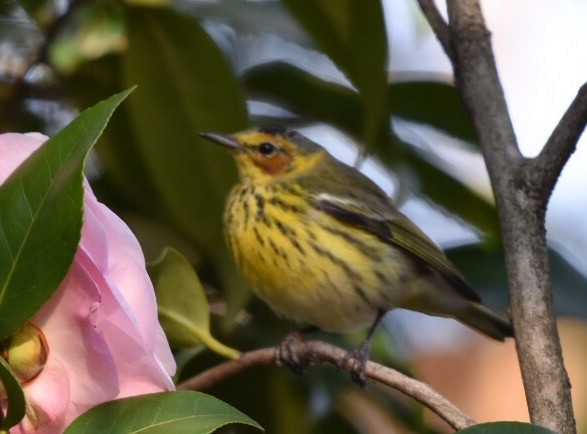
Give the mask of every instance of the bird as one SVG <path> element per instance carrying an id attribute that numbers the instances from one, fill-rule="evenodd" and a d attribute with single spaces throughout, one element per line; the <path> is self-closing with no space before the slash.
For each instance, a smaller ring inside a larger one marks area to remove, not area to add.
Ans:
<path id="1" fill-rule="evenodd" d="M 491 338 L 502 341 L 514 333 L 507 320 L 483 305 L 480 297 L 437 245 L 398 209 L 383 190 L 358 170 L 337 160 L 325 148 L 296 131 L 280 126 L 259 126 L 232 134 L 204 132 L 200 136 L 229 150 L 236 162 L 240 180 L 230 193 L 224 210 L 224 231 L 228 246 L 237 267 L 252 291 L 278 315 L 327 332 L 341 333 L 370 327 L 365 341 L 348 356 L 354 360 L 351 373 L 354 380 L 364 384 L 363 371 L 370 352 L 372 338 L 385 313 L 398 307 L 441 317 L 450 317 Z"/>

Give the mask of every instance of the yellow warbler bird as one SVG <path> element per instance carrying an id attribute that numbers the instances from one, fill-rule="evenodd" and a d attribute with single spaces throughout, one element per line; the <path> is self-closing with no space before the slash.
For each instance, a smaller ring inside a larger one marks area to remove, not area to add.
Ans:
<path id="1" fill-rule="evenodd" d="M 237 266 L 255 294 L 263 300 L 279 315 L 317 327 L 325 331 L 344 332 L 372 324 L 368 338 L 354 354 L 358 378 L 369 354 L 371 337 L 384 313 L 398 306 L 436 316 L 451 317 L 494 339 L 501 340 L 513 334 L 509 323 L 482 305 L 480 298 L 439 248 L 415 225 L 397 209 L 381 189 L 357 170 L 336 160 L 325 149 L 297 132 L 280 127 L 260 127 L 229 135 L 202 132 L 202 136 L 227 148 L 236 159 L 241 182 L 231 191 L 224 214 L 226 238 Z"/>

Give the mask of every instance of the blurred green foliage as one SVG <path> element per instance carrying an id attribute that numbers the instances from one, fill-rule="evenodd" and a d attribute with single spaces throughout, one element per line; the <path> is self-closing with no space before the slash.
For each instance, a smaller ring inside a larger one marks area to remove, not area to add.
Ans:
<path id="1" fill-rule="evenodd" d="M 97 196 L 130 224 L 151 260 L 167 245 L 177 248 L 195 267 L 207 290 L 212 312 L 211 329 L 225 343 L 241 350 L 274 344 L 297 326 L 278 319 L 249 294 L 228 257 L 222 233 L 222 208 L 237 173 L 229 155 L 199 139 L 200 131 L 232 132 L 260 122 L 277 122 L 295 128 L 318 124 L 332 126 L 362 146 L 364 155 L 373 155 L 400 178 L 395 195 L 419 197 L 480 231 L 487 242 L 453 251 L 451 257 L 491 304 L 505 309 L 507 294 L 495 207 L 398 135 L 392 126 L 391 117 L 428 125 L 470 143 L 469 151 L 475 153 L 475 131 L 454 87 L 430 78 L 399 82 L 388 76 L 388 46 L 383 11 L 379 1 L 351 0 L 317 0 L 180 2 L 174 7 L 160 5 L 167 2 L 103 0 L 99 2 L 74 0 L 69 9 L 59 10 L 55 0 L 9 1 L 2 4 L 0 42 L 0 128 L 4 131 L 57 131 L 79 111 L 133 84 L 139 88 L 118 111 L 96 147 L 90 179 Z M 211 392 L 249 415 L 272 433 L 358 432 L 339 402 L 351 390 L 353 400 L 361 400 L 367 392 L 357 390 L 343 374 L 323 368 L 300 377 L 276 368 L 254 369 L 215 387 Z M 380 390 L 367 393 L 400 424 L 420 433 L 435 432 L 425 425 L 420 405 Z M 386 343 L 374 347 L 374 358 L 409 372 L 393 336 L 377 336 Z M 559 255 L 553 258 L 555 285 L 572 289 L 586 283 Z M 338 70 L 339 78 L 288 61 L 291 47 Z M 204 351 L 182 364 L 181 378 L 186 378 L 221 360 Z M 565 313 L 583 316 L 570 292 L 558 306 Z M 269 59 L 257 54 L 273 43 L 279 43 Z M 327 337 L 349 348 L 346 336 Z M 230 428 L 231 432 L 254 432 L 240 426 Z"/>

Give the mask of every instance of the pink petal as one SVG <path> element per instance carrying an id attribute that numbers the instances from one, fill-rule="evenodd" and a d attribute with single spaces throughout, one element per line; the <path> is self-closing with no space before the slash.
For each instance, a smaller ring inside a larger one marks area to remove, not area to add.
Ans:
<path id="1" fill-rule="evenodd" d="M 108 255 L 107 268 L 102 258 L 97 258 L 94 253 L 93 260 L 100 269 L 108 284 L 111 294 L 116 301 L 113 312 L 122 308 L 134 332 L 130 333 L 149 354 L 154 353 L 154 360 L 167 374 L 172 375 L 175 371 L 175 362 L 166 338 L 158 322 L 156 300 L 150 278 L 146 272 L 144 257 L 138 242 L 126 224 L 106 207 L 97 201 L 90 191 L 86 195 L 86 204 L 85 217 L 88 225 L 101 225 L 106 238 L 100 242 L 106 242 Z M 110 318 L 107 309 L 101 309 L 101 318 L 105 321 L 119 321 L 122 319 Z M 86 246 L 85 241 L 82 237 L 82 247 Z M 169 381 L 165 381 L 166 387 L 169 388 Z"/>
<path id="2" fill-rule="evenodd" d="M 25 385 L 25 390 L 29 412 L 32 407 L 35 416 L 32 420 L 28 414 L 20 424 L 9 431 L 13 434 L 22 434 L 34 432 L 37 434 L 56 434 L 61 433 L 68 422 L 66 416 L 69 405 L 69 390 L 70 384 L 68 374 L 62 364 L 55 357 L 48 360 L 42 373 L 42 378 L 38 377 Z"/>
<path id="3" fill-rule="evenodd" d="M 96 326 L 95 310 L 101 302 L 100 291 L 93 276 L 89 273 L 85 264 L 88 260 L 81 249 L 59 289 L 34 317 L 31 321 L 43 331 L 50 349 L 49 358 L 57 357 L 63 365 L 68 376 L 76 380 L 71 381 L 70 397 L 73 402 L 83 404 L 95 404 L 116 397 L 119 390 L 117 368 L 104 335 Z M 44 378 L 44 370 L 38 378 Z"/>
<path id="4" fill-rule="evenodd" d="M 175 388 L 170 376 L 175 370 L 175 363 L 165 336 L 158 322 L 156 302 L 152 285 L 146 272 L 144 258 L 138 242 L 126 224 L 95 198 L 88 183 L 84 181 L 86 191 L 84 218 L 80 246 L 68 274 L 54 295 L 30 321 L 44 332 L 49 349 L 47 364 L 38 376 L 23 387 L 29 404 L 44 423 L 37 428 L 35 434 L 49 434 L 61 432 L 75 417 L 96 404 L 120 397 L 171 389 Z M 39 134 L 9 134 L 0 135 L 0 184 L 33 152 L 48 138 Z M 20 433 L 32 432 L 32 420 L 26 420 L 10 432 Z"/>
<path id="5" fill-rule="evenodd" d="M 0 134 L 0 186 L 4 182 L 13 171 L 37 149 L 47 140 L 47 137 L 38 133 L 21 134 L 15 133 Z"/>
<path id="6" fill-rule="evenodd" d="M 141 335 L 136 327 L 133 313 L 126 301 L 114 287 L 110 286 L 108 290 L 102 291 L 100 307 L 96 312 L 96 327 L 108 337 L 108 347 L 116 365 L 120 384 L 120 392 L 119 397 L 164 390 L 173 390 L 174 386 L 167 372 L 162 369 L 152 350 L 152 346 L 145 345 Z M 86 269 L 93 277 L 100 287 L 107 287 L 107 277 L 100 273 L 93 263 L 85 263 Z M 152 320 L 156 321 L 156 311 L 152 315 Z M 150 339 L 154 340 L 154 336 Z"/>

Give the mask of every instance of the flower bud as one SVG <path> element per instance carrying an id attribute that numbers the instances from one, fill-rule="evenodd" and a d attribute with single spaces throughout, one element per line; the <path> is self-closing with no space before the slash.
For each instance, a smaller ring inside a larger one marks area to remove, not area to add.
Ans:
<path id="1" fill-rule="evenodd" d="M 43 369 L 47 360 L 49 352 L 49 348 L 43 332 L 37 327 L 31 323 L 27 323 L 9 338 L 0 355 L 6 360 L 21 384 L 24 384 L 34 379 Z"/>

